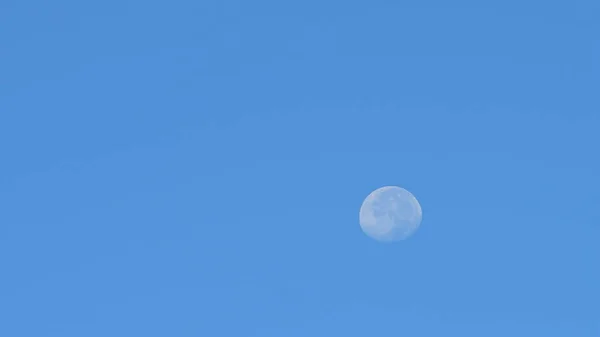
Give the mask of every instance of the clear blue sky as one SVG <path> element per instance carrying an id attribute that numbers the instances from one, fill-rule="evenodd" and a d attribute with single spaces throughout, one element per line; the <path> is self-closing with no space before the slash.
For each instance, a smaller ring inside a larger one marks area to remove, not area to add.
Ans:
<path id="1" fill-rule="evenodd" d="M 146 1 L 2 0 L 0 12 L 0 335 L 9 337 L 153 336 L 325 336 L 600 337 L 600 38 L 600 1 L 582 1 L 277 1 L 203 0 Z M 379 244 L 362 233 L 357 220 L 360 203 L 375 187 L 397 184 L 411 191 L 422 203 L 423 225 L 410 240 L 393 244 Z"/>

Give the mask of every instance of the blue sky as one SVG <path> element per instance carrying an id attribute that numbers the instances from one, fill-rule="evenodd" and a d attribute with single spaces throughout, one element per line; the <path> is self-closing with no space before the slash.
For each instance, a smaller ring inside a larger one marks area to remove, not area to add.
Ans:
<path id="1" fill-rule="evenodd" d="M 595 1 L 301 1 L 141 1 L 3 0 L 0 9 L 0 336 L 352 336 L 512 336 L 575 337 L 600 336 L 600 100 L 599 2 Z M 388 245 L 376 242 L 362 233 L 357 220 L 361 202 L 372 190 L 385 185 L 400 185 L 415 194 L 424 210 L 421 229 L 407 241 Z"/>

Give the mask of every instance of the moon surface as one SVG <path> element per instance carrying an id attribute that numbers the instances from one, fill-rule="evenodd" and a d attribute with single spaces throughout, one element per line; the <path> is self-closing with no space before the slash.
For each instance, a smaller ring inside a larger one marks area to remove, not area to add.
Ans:
<path id="1" fill-rule="evenodd" d="M 387 242 L 404 240 L 410 237 L 419 228 L 422 218 L 422 210 L 419 203 L 412 193 L 403 188 L 395 186 L 386 186 L 377 189 L 370 193 L 363 202 L 360 209 L 359 218 L 360 225 L 364 233 L 375 240 Z"/>

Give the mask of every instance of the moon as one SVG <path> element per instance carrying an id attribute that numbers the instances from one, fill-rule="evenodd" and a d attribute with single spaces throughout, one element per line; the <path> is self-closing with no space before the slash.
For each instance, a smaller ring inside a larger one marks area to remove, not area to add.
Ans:
<path id="1" fill-rule="evenodd" d="M 360 225 L 364 233 L 375 240 L 386 242 L 406 240 L 419 228 L 422 218 L 422 210 L 420 205 L 414 195 L 405 189 L 397 186 L 385 186 L 375 190 L 368 195 L 363 202 L 359 214 L 359 219 Z"/>

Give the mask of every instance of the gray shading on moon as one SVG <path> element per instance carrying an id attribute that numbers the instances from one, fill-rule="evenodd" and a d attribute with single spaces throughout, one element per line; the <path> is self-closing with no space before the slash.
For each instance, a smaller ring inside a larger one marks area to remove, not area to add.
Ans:
<path id="1" fill-rule="evenodd" d="M 386 186 L 375 190 L 369 194 L 363 202 L 360 210 L 359 217 L 360 225 L 364 233 L 376 240 L 387 242 L 404 240 L 410 237 L 419 228 L 422 218 L 422 212 L 420 204 L 414 196 L 408 190 L 395 186 Z"/>

